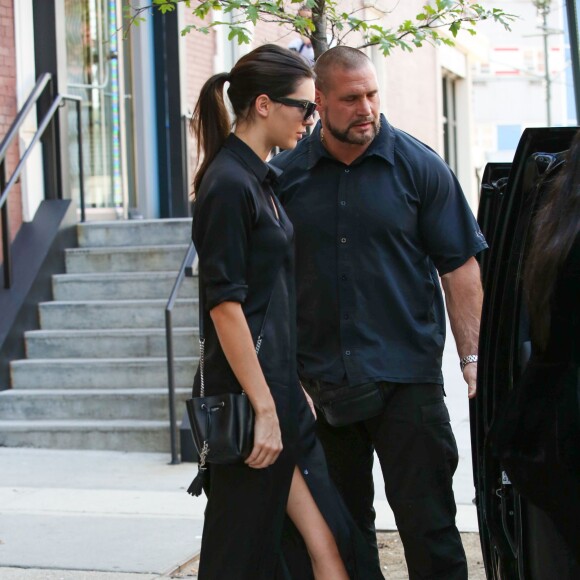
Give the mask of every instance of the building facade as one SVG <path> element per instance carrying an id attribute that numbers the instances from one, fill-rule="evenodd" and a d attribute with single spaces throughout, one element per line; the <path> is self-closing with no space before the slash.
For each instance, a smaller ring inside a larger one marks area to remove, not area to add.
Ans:
<path id="1" fill-rule="evenodd" d="M 228 40 L 226 27 L 218 27 L 206 35 L 195 32 L 182 36 L 179 31 L 195 21 L 183 5 L 170 14 L 151 13 L 141 25 L 128 27 L 122 0 L 0 0 L 2 73 L 0 123 L 3 137 L 42 73 L 52 74 L 52 93 L 82 98 L 80 123 L 83 152 L 83 182 L 87 220 L 140 218 L 177 217 L 189 215 L 189 196 L 196 151 L 187 125 L 202 82 L 215 72 L 230 68 L 240 55 L 265 41 L 288 45 L 297 33 L 271 24 L 257 23 L 251 44 L 239 46 Z M 383 109 L 392 123 L 418 137 L 441 154 L 455 171 L 474 207 L 478 197 L 470 143 L 473 124 L 472 72 L 481 56 L 484 38 L 479 36 L 475 40 L 459 38 L 455 48 L 426 46 L 409 54 L 397 50 L 387 59 L 374 48 L 367 50 L 379 74 Z M 71 101 L 58 114 L 56 167 L 47 165 L 45 144 L 36 148 L 26 165 L 20 184 L 9 194 L 10 230 L 13 239 L 22 223 L 32 222 L 43 199 L 70 198 L 80 205 L 80 178 L 77 110 Z M 20 149 L 24 151 L 37 130 L 38 120 L 48 107 L 40 104 L 28 117 L 7 159 L 7 168 L 14 167 Z M 411 18 L 421 9 L 424 0 L 413 0 L 397 4 L 388 16 L 387 26 Z M 368 7 L 368 18 L 377 16 Z"/>
<path id="2" fill-rule="evenodd" d="M 577 124 L 575 109 L 569 34 L 566 18 L 566 7 L 564 2 L 536 2 L 532 0 L 499 1 L 492 4 L 518 16 L 509 32 L 482 22 L 481 29 L 490 41 L 488 55 L 473 66 L 474 155 L 480 174 L 488 161 L 511 161 L 523 130 L 527 127 L 568 126 Z"/>

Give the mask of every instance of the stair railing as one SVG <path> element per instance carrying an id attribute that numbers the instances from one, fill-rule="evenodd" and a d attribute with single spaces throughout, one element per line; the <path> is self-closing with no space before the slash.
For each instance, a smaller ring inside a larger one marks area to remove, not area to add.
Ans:
<path id="1" fill-rule="evenodd" d="M 185 277 L 193 277 L 193 266 L 196 256 L 196 251 L 193 242 L 191 242 L 186 253 L 181 265 L 172 290 L 165 309 L 166 346 L 167 360 L 168 384 L 168 393 L 171 451 L 171 464 L 180 464 L 177 448 L 177 425 L 175 403 L 175 368 L 173 341 L 173 330 L 172 313 L 179 290 Z"/>
<path id="2" fill-rule="evenodd" d="M 4 281 L 4 288 L 10 288 L 12 284 L 12 272 L 10 234 L 8 208 L 7 202 L 10 191 L 21 175 L 24 166 L 34 147 L 41 138 L 49 125 L 53 120 L 58 109 L 67 101 L 74 102 L 76 106 L 78 154 L 79 166 L 79 180 L 81 221 L 85 221 L 84 177 L 83 168 L 81 113 L 82 98 L 74 95 L 58 94 L 54 99 L 49 109 L 40 122 L 36 131 L 28 147 L 20 159 L 9 180 L 7 182 L 6 169 L 6 156 L 10 147 L 18 136 L 20 128 L 46 88 L 52 86 L 52 75 L 44 72 L 38 79 L 36 84 L 26 101 L 18 113 L 5 137 L 0 144 L 0 206 L 2 238 Z"/>

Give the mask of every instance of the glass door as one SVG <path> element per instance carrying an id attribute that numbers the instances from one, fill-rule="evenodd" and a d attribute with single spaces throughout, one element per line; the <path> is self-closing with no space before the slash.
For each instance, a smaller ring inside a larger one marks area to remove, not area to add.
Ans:
<path id="1" fill-rule="evenodd" d="M 127 216 L 129 171 L 127 160 L 133 157 L 126 154 L 127 130 L 127 113 L 131 114 L 131 107 L 126 107 L 126 102 L 130 102 L 130 95 L 125 95 L 125 76 L 130 77 L 130 64 L 123 62 L 123 43 L 120 39 L 118 31 L 120 27 L 120 0 L 65 0 L 68 93 L 82 96 L 82 128 L 85 186 L 85 202 L 89 219 L 113 219 Z M 70 153 L 72 194 L 78 189 L 79 171 L 76 154 Z M 69 116 L 70 146 L 76 148 L 76 120 L 74 110 L 71 106 Z"/>

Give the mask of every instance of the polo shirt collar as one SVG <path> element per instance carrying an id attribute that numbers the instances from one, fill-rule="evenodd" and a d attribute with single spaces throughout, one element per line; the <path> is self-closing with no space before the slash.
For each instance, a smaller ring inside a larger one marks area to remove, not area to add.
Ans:
<path id="1" fill-rule="evenodd" d="M 233 133 L 230 133 L 226 140 L 224 147 L 234 153 L 257 178 L 260 183 L 267 181 L 275 181 L 283 172 L 276 167 L 273 167 L 267 164 L 244 142 Z"/>
<path id="2" fill-rule="evenodd" d="M 365 157 L 375 156 L 380 157 L 394 166 L 394 152 L 396 135 L 394 129 L 388 122 L 382 113 L 380 116 L 380 123 L 381 127 L 379 133 L 366 150 L 353 164 L 359 164 Z M 322 144 L 320 136 L 321 128 L 321 122 L 319 121 L 313 131 L 309 139 L 309 151 L 308 170 L 312 169 L 323 157 L 334 159 Z"/>

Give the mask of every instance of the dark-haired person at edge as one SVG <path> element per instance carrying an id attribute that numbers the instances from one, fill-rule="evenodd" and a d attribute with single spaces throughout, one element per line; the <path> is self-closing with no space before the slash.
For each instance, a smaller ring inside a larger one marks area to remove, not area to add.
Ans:
<path id="1" fill-rule="evenodd" d="M 536 520 L 536 529 L 541 529 L 542 539 L 530 552 L 531 579 L 580 579 L 580 130 L 569 148 L 564 165 L 546 186 L 546 195 L 533 219 L 531 243 L 524 267 L 523 287 L 530 320 L 532 353 L 524 372 L 502 407 L 504 411 L 493 424 L 491 437 L 499 459 L 511 482 L 521 495 L 539 509 L 527 516 Z M 534 547 L 535 535 L 533 529 L 526 531 L 525 542 Z"/>
<path id="2" fill-rule="evenodd" d="M 377 554 L 373 502 L 373 450 L 377 453 L 382 468 L 387 499 L 393 511 L 404 548 L 410 579 L 467 579 L 466 557 L 455 522 L 456 508 L 451 481 L 458 463 L 458 452 L 445 403 L 441 365 L 445 336 L 445 310 L 439 280 L 440 275 L 469 398 L 475 396 L 478 340 L 482 295 L 479 266 L 474 256 L 487 246 L 455 176 L 435 152 L 408 134 L 395 128 L 381 115 L 376 72 L 370 60 L 359 50 L 342 46 L 329 49 L 316 61 L 316 100 L 321 121 L 297 147 L 274 158 L 272 163 L 284 171 L 276 191 L 295 228 L 299 376 L 318 410 L 317 432 L 324 448 L 331 475 L 354 518 Z M 342 407 L 343 417 L 335 414 Z"/>
<path id="3" fill-rule="evenodd" d="M 297 378 L 293 241 L 293 227 L 271 190 L 278 173 L 264 162 L 274 146 L 291 150 L 302 137 L 315 109 L 313 71 L 296 53 L 273 45 L 263 45 L 241 58 L 229 73 L 214 74 L 204 85 L 194 112 L 193 127 L 204 158 L 194 179 L 195 195 L 193 237 L 199 256 L 200 287 L 205 301 L 205 386 L 207 395 L 245 390 L 255 412 L 254 448 L 244 464 L 211 465 L 199 568 L 199 580 L 334 580 L 383 578 L 368 548 L 329 478 L 322 449 L 315 435 L 315 418 Z M 259 358 L 254 344 L 270 303 Z M 227 81 L 227 92 L 235 117 L 233 133 L 223 94 Z M 194 380 L 194 394 L 200 394 L 199 369 Z"/>

